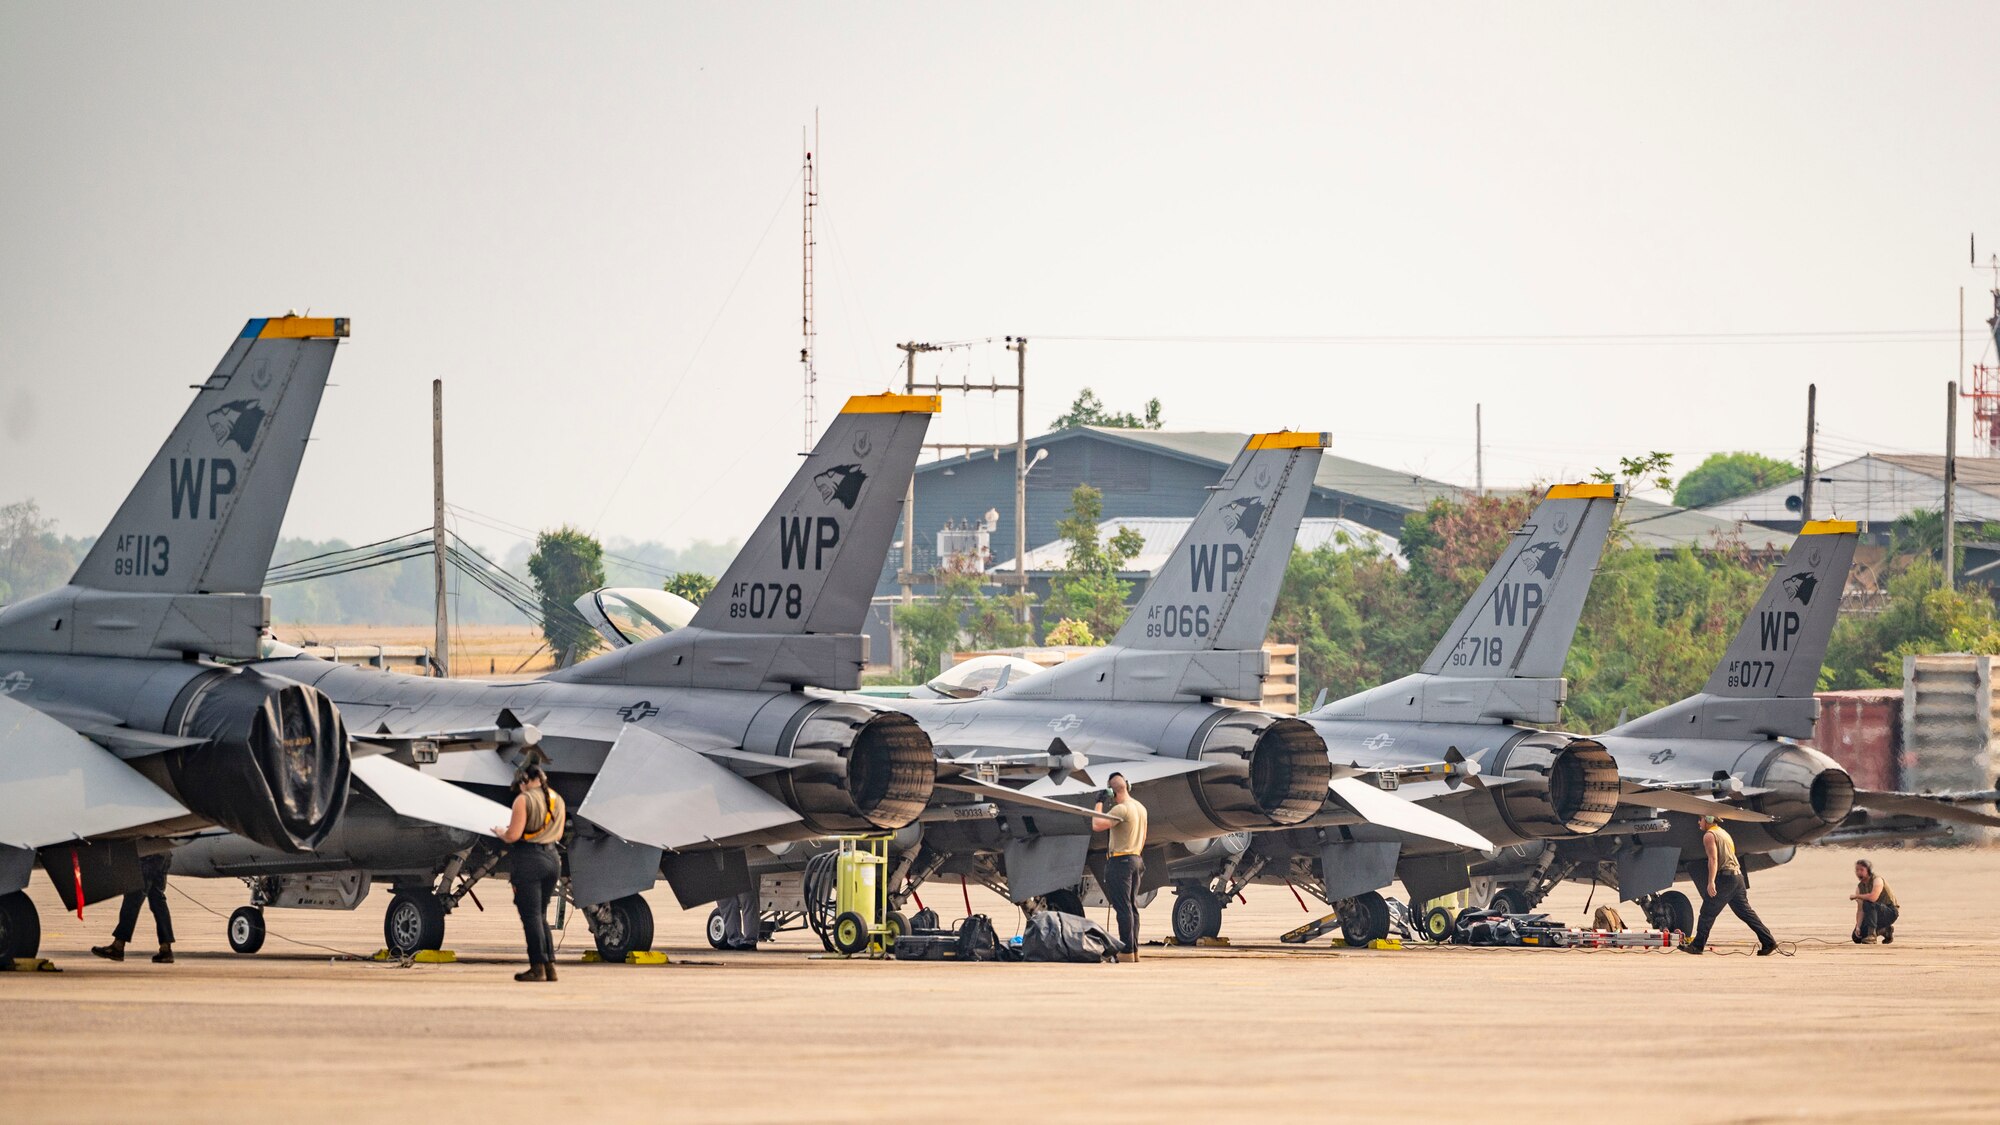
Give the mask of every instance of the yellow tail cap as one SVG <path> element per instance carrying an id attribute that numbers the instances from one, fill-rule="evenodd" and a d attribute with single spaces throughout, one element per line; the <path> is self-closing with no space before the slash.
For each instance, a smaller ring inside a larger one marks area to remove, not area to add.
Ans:
<path id="1" fill-rule="evenodd" d="M 1593 482 L 1583 483 L 1554 484 L 1546 493 L 1545 499 L 1578 499 L 1611 498 L 1616 497 L 1616 484 Z"/>
<path id="2" fill-rule="evenodd" d="M 1800 531 L 1800 535 L 1845 534 L 1858 534 L 1858 522 L 1850 520 L 1815 520 L 1804 523 Z"/>
<path id="3" fill-rule="evenodd" d="M 1330 432 L 1280 431 L 1253 435 L 1246 448 L 1253 451 L 1268 450 L 1326 448 L 1330 445 Z"/>
<path id="4" fill-rule="evenodd" d="M 256 333 L 256 339 L 302 339 L 347 337 L 349 333 L 349 317 L 308 317 L 287 315 L 263 320 Z"/>
<path id="5" fill-rule="evenodd" d="M 840 412 L 848 414 L 919 413 L 933 414 L 941 412 L 941 395 L 917 395 L 882 393 L 884 394 L 851 396 Z"/>

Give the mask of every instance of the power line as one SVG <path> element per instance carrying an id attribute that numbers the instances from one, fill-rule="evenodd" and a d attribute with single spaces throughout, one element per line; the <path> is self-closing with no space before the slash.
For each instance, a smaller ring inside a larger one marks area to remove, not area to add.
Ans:
<path id="1" fill-rule="evenodd" d="M 1079 335 L 1047 334 L 1033 335 L 1035 339 L 1074 342 L 1263 345 L 1463 346 L 1638 346 L 1770 344 L 1923 344 L 1953 342 L 1957 338 L 1955 330 L 1857 330 L 1688 333 L 1674 332 L 1531 334 L 1160 335 Z"/>

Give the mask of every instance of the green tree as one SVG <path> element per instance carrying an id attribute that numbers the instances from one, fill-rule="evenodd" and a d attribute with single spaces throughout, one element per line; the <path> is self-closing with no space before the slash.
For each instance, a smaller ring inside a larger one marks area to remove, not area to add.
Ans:
<path id="1" fill-rule="evenodd" d="M 1624 485 L 1624 491 L 1629 496 L 1641 487 L 1650 487 L 1669 492 L 1673 490 L 1673 483 L 1668 473 L 1672 463 L 1672 453 L 1654 451 L 1638 457 L 1622 457 L 1616 470 L 1599 469 L 1592 473 L 1592 479 L 1602 483 L 1618 483 Z"/>
<path id="2" fill-rule="evenodd" d="M 1021 646 L 1031 639 L 1030 627 L 1020 621 L 1022 606 L 1032 601 L 1033 595 L 988 595 L 977 572 L 958 570 L 942 574 L 933 599 L 894 609 L 893 616 L 901 637 L 907 672 L 927 678 L 940 672 L 944 655 L 960 648 L 985 649 Z"/>
<path id="3" fill-rule="evenodd" d="M 715 587 L 716 579 L 709 575 L 695 571 L 680 571 L 666 580 L 663 586 L 665 591 L 679 596 L 696 605 L 700 605 L 704 599 Z"/>
<path id="4" fill-rule="evenodd" d="M 541 532 L 528 565 L 538 595 L 545 638 L 560 667 L 567 667 L 599 647 L 600 636 L 575 612 L 574 601 L 582 595 L 605 584 L 602 545 L 583 531 L 566 525 L 556 530 Z"/>
<path id="5" fill-rule="evenodd" d="M 1093 633 L 1087 623 L 1070 618 L 1064 618 L 1048 629 L 1045 643 L 1051 646 L 1062 647 L 1096 647 L 1104 645 L 1106 641 Z"/>
<path id="6" fill-rule="evenodd" d="M 1324 690 L 1330 698 L 1343 698 L 1414 670 L 1437 638 L 1427 635 L 1431 616 L 1420 601 L 1417 585 L 1391 555 L 1370 541 L 1352 543 L 1343 534 L 1330 544 L 1310 550 L 1294 550 L 1283 579 L 1270 630 L 1272 638 L 1298 644 L 1300 700 L 1307 703 Z"/>
<path id="7" fill-rule="evenodd" d="M 1143 417 L 1127 412 L 1110 412 L 1090 387 L 1084 387 L 1067 412 L 1054 420 L 1049 426 L 1053 430 L 1090 426 L 1117 428 L 1158 430 L 1162 428 L 1162 407 L 1159 399 L 1155 398 L 1146 401 Z"/>
<path id="8" fill-rule="evenodd" d="M 1901 686 L 1903 656 L 1931 652 L 2000 653 L 2000 625 L 1992 602 L 1982 591 L 1943 590 L 1941 568 L 1930 558 L 1919 557 L 1888 582 L 1888 604 L 1880 613 L 1843 615 L 1836 626 L 1820 676 L 1821 690 Z"/>
<path id="9" fill-rule="evenodd" d="M 1122 528 L 1107 541 L 1100 542 L 1097 528 L 1102 516 L 1102 493 L 1087 484 L 1075 488 L 1066 518 L 1057 524 L 1057 534 L 1066 544 L 1064 568 L 1051 578 L 1046 616 L 1055 620 L 1074 619 L 1088 625 L 1093 635 L 1107 638 L 1115 634 L 1129 612 L 1126 602 L 1133 585 L 1118 576 L 1128 562 L 1145 547 L 1144 537 L 1132 528 Z"/>
<path id="10" fill-rule="evenodd" d="M 58 588 L 65 584 L 83 558 L 84 544 L 56 536 L 56 521 L 43 517 L 36 501 L 29 499 L 0 507 L 0 600 L 10 597 L 24 598 Z"/>
<path id="11" fill-rule="evenodd" d="M 1800 478 L 1803 471 L 1793 463 L 1751 452 L 1713 453 L 1682 479 L 1674 491 L 1673 504 L 1688 508 L 1701 507 L 1749 494 L 1776 484 Z"/>

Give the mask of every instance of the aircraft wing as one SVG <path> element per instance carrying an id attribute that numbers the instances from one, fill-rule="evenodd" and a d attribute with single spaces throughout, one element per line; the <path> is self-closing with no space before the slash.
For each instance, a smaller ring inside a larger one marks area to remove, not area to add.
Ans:
<path id="1" fill-rule="evenodd" d="M 1992 804 L 1996 795 L 1992 793 L 1960 794 L 1919 794 L 1877 791 L 1856 791 L 1854 801 L 1855 806 L 1879 812 L 1901 814 L 1970 825 L 2000 827 L 2000 817 L 1963 806 L 1972 803 Z"/>
<path id="2" fill-rule="evenodd" d="M 400 815 L 414 819 L 491 836 L 493 828 L 507 823 L 512 813 L 508 807 L 402 764 L 383 754 L 352 758 L 351 773 Z"/>
<path id="3" fill-rule="evenodd" d="M 1354 778 L 1336 778 L 1329 781 L 1329 789 L 1369 822 L 1380 826 L 1484 851 L 1492 849 L 1495 845 L 1482 835 L 1457 821 Z"/>
<path id="4" fill-rule="evenodd" d="M 607 830 L 630 842 L 668 849 L 678 849 L 802 820 L 800 814 L 722 765 L 680 743 L 634 724 L 628 724 L 615 742 L 577 811 Z"/>
<path id="5" fill-rule="evenodd" d="M 61 722 L 34 709 L 0 695 L 0 845 L 29 849 L 188 816 L 190 811 L 119 758 Z"/>
<path id="6" fill-rule="evenodd" d="M 1722 820 L 1759 823 L 1773 821 L 1771 816 L 1679 790 L 1653 787 L 1627 779 L 1621 781 L 1620 804 L 1637 807 L 1655 808 L 1697 815 L 1712 815 Z"/>

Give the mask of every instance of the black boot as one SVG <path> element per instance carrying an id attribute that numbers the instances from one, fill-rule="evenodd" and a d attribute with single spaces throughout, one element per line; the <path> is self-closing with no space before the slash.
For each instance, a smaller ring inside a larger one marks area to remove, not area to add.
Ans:
<path id="1" fill-rule="evenodd" d="M 103 946 L 92 947 L 90 951 L 95 955 L 113 961 L 122 961 L 124 957 L 124 950 L 125 942 L 121 939 L 114 938 L 110 944 Z"/>
<path id="2" fill-rule="evenodd" d="M 544 975 L 542 979 L 547 982 L 555 982 L 557 979 L 556 968 L 554 962 L 545 962 L 542 966 Z"/>
<path id="3" fill-rule="evenodd" d="M 538 982 L 548 980 L 544 964 L 540 962 L 531 962 L 529 969 L 515 974 L 514 979 L 520 982 Z"/>

